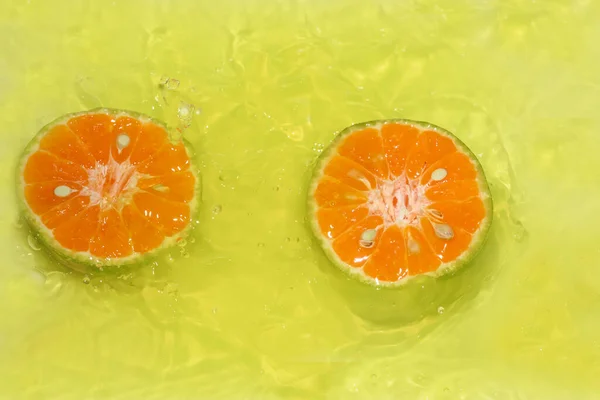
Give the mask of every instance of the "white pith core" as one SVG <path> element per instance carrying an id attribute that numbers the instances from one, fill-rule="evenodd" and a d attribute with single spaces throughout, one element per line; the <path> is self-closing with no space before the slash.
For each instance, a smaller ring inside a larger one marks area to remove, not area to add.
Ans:
<path id="1" fill-rule="evenodd" d="M 404 175 L 394 180 L 382 180 L 378 187 L 369 191 L 368 198 L 368 208 L 371 215 L 377 215 L 382 217 L 386 228 L 394 224 L 403 227 L 411 225 L 416 226 L 420 217 L 425 215 L 425 208 L 430 202 L 424 195 L 424 188 L 416 182 L 409 182 Z"/>
<path id="2" fill-rule="evenodd" d="M 107 165 L 98 164 L 93 168 L 87 170 L 88 176 L 87 186 L 81 190 L 81 195 L 89 196 L 90 200 L 90 206 L 99 205 L 102 210 L 113 208 L 120 212 L 125 205 L 130 203 L 132 196 L 138 191 L 137 184 L 141 174 L 137 172 L 136 166 L 131 164 L 129 160 L 124 161 L 120 163 L 116 161 L 110 156 Z"/>

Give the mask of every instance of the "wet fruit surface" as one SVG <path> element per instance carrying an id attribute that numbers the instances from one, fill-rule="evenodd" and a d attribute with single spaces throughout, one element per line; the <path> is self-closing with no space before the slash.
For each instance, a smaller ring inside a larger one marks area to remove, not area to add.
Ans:
<path id="1" fill-rule="evenodd" d="M 190 221 L 191 205 L 194 200 L 196 179 L 191 169 L 190 157 L 184 143 L 171 141 L 165 128 L 147 118 L 120 111 L 100 110 L 65 117 L 45 128 L 29 146 L 23 159 L 20 184 L 26 209 L 35 226 L 39 227 L 39 233 L 61 253 L 76 253 L 96 259 L 117 262 L 155 250 L 187 227 Z"/>
<path id="2" fill-rule="evenodd" d="M 333 254 L 334 261 L 349 270 L 377 283 L 393 283 L 415 275 L 434 272 L 443 267 L 449 266 L 476 249 L 478 240 L 487 232 L 491 207 L 485 179 L 475 158 L 467 148 L 450 134 L 437 127 L 406 121 L 378 122 L 348 128 L 324 155 L 317 168 L 309 200 L 313 205 L 316 235 L 321 237 L 324 247 Z"/>

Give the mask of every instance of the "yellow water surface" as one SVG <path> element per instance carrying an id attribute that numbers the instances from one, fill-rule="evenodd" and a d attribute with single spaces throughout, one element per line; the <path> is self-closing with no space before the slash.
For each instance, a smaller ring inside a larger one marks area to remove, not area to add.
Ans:
<path id="1" fill-rule="evenodd" d="M 600 2 L 592 0 L 117 0 L 3 0 L 0 9 L 0 399 L 379 399 L 600 399 L 600 125 Z M 347 279 L 326 260 L 305 222 L 306 189 L 312 163 L 339 130 L 355 122 L 395 117 L 430 121 L 455 133 L 478 155 L 489 179 L 495 202 L 494 222 L 488 243 L 471 266 L 444 280 L 426 280 L 399 290 L 378 290 Z M 196 150 L 195 160 L 202 177 L 202 202 L 188 244 L 132 273 L 81 275 L 51 262 L 20 221 L 13 180 L 19 154 L 38 129 L 60 115 L 101 106 L 128 109 L 178 124 L 177 109 L 193 107 L 193 119 L 185 134 Z"/>

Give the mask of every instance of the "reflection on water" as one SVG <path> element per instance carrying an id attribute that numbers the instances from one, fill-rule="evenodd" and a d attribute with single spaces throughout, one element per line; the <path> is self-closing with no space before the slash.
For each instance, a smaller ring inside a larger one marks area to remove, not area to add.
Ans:
<path id="1" fill-rule="evenodd" d="M 598 391 L 600 345 L 597 339 L 600 283 L 598 236 L 600 194 L 597 178 L 600 118 L 596 110 L 600 96 L 598 25 L 600 5 L 590 1 L 372 1 L 190 1 L 183 3 L 153 1 L 60 3 L 33 0 L 0 4 L 0 52 L 0 120 L 2 125 L 0 235 L 0 398 L 121 399 L 212 398 L 309 399 L 510 399 L 593 398 Z M 423 279 L 402 290 L 377 290 L 349 280 L 327 261 L 310 235 L 305 219 L 305 193 L 312 163 L 339 130 L 357 121 L 398 117 L 429 121 L 452 131 L 471 147 L 484 166 L 495 201 L 494 222 L 487 245 L 470 266 L 441 280 Z M 20 223 L 12 182 L 19 153 L 38 128 L 62 114 L 101 106 L 132 109 L 166 121 L 192 144 L 202 176 L 202 203 L 192 236 L 162 258 L 138 270 L 82 275 L 52 263 Z"/>

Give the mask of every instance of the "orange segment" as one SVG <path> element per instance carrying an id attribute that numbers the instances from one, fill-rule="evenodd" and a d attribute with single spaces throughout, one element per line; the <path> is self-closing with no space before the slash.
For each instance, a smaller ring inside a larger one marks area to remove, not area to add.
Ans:
<path id="1" fill-rule="evenodd" d="M 195 194 L 194 188 L 195 182 L 195 177 L 190 171 L 185 172 L 176 173 L 155 177 L 147 177 L 141 178 L 138 182 L 138 188 L 143 189 L 157 196 L 176 202 L 190 202 L 193 198 Z"/>
<path id="2" fill-rule="evenodd" d="M 164 234 L 154 225 L 140 213 L 134 205 L 127 205 L 122 211 L 123 220 L 131 236 L 134 251 L 141 253 L 147 252 L 155 248 L 160 245 L 164 238 Z"/>
<path id="3" fill-rule="evenodd" d="M 432 125 L 411 121 L 399 120 L 368 123 L 376 128 L 360 125 L 347 128 L 330 148 L 322 153 L 313 176 L 309 198 L 313 232 L 320 241 L 328 256 L 341 269 L 361 276 L 363 281 L 378 285 L 393 285 L 421 274 L 439 275 L 438 271 L 461 265 L 482 241 L 477 239 L 487 234 L 491 220 L 491 204 L 487 184 L 477 161 L 461 142 L 451 134 Z"/>
<path id="4" fill-rule="evenodd" d="M 370 128 L 355 132 L 346 138 L 339 146 L 338 150 L 339 154 L 352 160 L 358 163 L 378 177 L 383 178 L 388 178 L 388 168 L 383 148 L 383 142 L 378 130 Z"/>
<path id="5" fill-rule="evenodd" d="M 430 204 L 427 208 L 430 210 L 435 210 L 442 214 L 441 221 L 453 227 L 456 227 L 465 230 L 466 232 L 473 233 L 478 229 L 482 221 L 486 215 L 485 205 L 480 197 L 475 197 L 462 202 L 452 201 L 441 201 Z"/>
<path id="6" fill-rule="evenodd" d="M 119 213 L 114 209 L 109 209 L 100 213 L 100 217 L 96 234 L 91 238 L 89 251 L 92 255 L 103 258 L 124 257 L 129 256 L 133 252 L 129 237 L 129 233 Z"/>
<path id="7" fill-rule="evenodd" d="M 407 269 L 409 275 L 417 275 L 432 272 L 438 269 L 441 263 L 440 259 L 435 255 L 423 233 L 417 228 L 413 226 L 409 226 L 406 230 L 406 246 L 407 250 L 406 254 L 407 260 Z"/>
<path id="8" fill-rule="evenodd" d="M 430 166 L 423 174 L 420 180 L 421 184 L 438 185 L 451 181 L 459 181 L 468 180 L 475 181 L 477 177 L 477 172 L 473 163 L 465 153 L 455 152 L 444 157 Z M 436 181 L 431 179 L 433 172 L 439 169 L 445 169 L 446 175 L 442 180 Z"/>
<path id="9" fill-rule="evenodd" d="M 88 207 L 90 201 L 89 197 L 81 196 L 76 196 L 67 201 L 62 203 L 41 215 L 41 219 L 44 225 L 49 229 L 53 229 L 78 215 Z"/>
<path id="10" fill-rule="evenodd" d="M 405 170 L 407 158 L 416 141 L 419 131 L 416 127 L 401 123 L 384 124 L 381 130 L 385 155 L 390 169 L 390 174 L 397 177 L 402 175 Z"/>
<path id="11" fill-rule="evenodd" d="M 114 160 L 120 163 L 128 159 L 136 145 L 138 139 L 142 133 L 142 124 L 138 119 L 127 116 L 121 116 L 116 119 L 113 131 L 112 130 L 110 145 L 110 152 Z M 119 138 L 124 134 L 129 143 L 125 146 L 119 146 Z"/>
<path id="12" fill-rule="evenodd" d="M 39 145 L 41 150 L 45 150 L 62 159 L 73 163 L 87 169 L 95 167 L 95 159 L 89 152 L 82 141 L 65 125 L 58 125 L 51 129 L 46 136 L 41 139 Z"/>
<path id="13" fill-rule="evenodd" d="M 331 208 L 325 208 L 318 210 L 317 215 L 318 223 L 322 233 L 329 239 L 334 239 L 349 228 L 358 222 L 366 218 L 368 214 L 368 209 L 363 206 L 345 206 L 347 207 Z"/>
<path id="14" fill-rule="evenodd" d="M 55 239 L 64 247 L 74 251 L 88 251 L 90 246 L 90 242 L 96 233 L 98 225 L 100 210 L 100 206 L 92 206 L 83 211 L 74 218 L 71 218 L 64 223 L 58 226 L 53 232 Z"/>
<path id="15" fill-rule="evenodd" d="M 172 143 L 166 129 L 144 117 L 123 111 L 105 109 L 60 118 L 39 133 L 27 148 L 21 162 L 21 178 L 18 182 L 25 213 L 30 224 L 51 248 L 52 252 L 69 261 L 96 267 L 128 264 L 141 260 L 143 255 L 175 242 L 183 235 L 189 226 L 196 195 L 196 178 L 188 150 L 182 141 Z"/>
<path id="16" fill-rule="evenodd" d="M 108 160 L 112 135 L 113 125 L 112 117 L 103 113 L 93 113 L 74 117 L 67 122 L 67 126 L 74 132 L 85 145 L 88 150 L 95 160 L 102 164 L 106 164 Z"/>
<path id="17" fill-rule="evenodd" d="M 328 207 L 341 207 L 351 205 L 364 204 L 367 200 L 366 194 L 351 187 L 326 176 L 324 176 L 318 185 L 315 191 L 315 198 L 318 206 L 327 208 Z"/>
<path id="18" fill-rule="evenodd" d="M 370 216 L 355 225 L 335 239 L 332 243 L 332 248 L 341 260 L 352 267 L 359 267 L 366 263 L 370 256 L 375 250 L 375 246 L 369 247 L 360 246 L 361 237 L 366 230 L 376 230 L 376 236 L 373 241 L 376 243 L 381 235 L 383 221 L 381 217 L 374 216 Z"/>
<path id="19" fill-rule="evenodd" d="M 54 181 L 61 182 L 82 182 L 87 180 L 87 172 L 79 165 L 65 161 L 45 151 L 38 151 L 29 157 L 23 172 L 23 176 L 26 183 L 33 183 Z"/>
<path id="20" fill-rule="evenodd" d="M 365 168 L 356 162 L 344 157 L 338 155 L 334 155 L 331 160 L 324 169 L 324 174 L 330 176 L 343 183 L 351 187 L 362 191 L 369 190 L 376 187 L 377 183 L 376 178 Z"/>
<path id="21" fill-rule="evenodd" d="M 78 195 L 77 193 L 82 187 L 77 183 L 71 183 L 70 187 L 75 190 L 68 195 L 64 197 L 55 196 L 55 190 L 57 186 L 57 182 L 42 182 L 40 183 L 36 183 L 30 184 L 25 187 L 25 197 L 34 213 L 39 214 L 44 213 L 58 205 L 65 202 Z"/>
<path id="22" fill-rule="evenodd" d="M 450 138 L 434 131 L 429 130 L 420 133 L 407 159 L 406 168 L 406 174 L 409 179 L 415 179 L 425 172 L 427 168 L 444 156 L 456 151 L 456 147 Z"/>
<path id="23" fill-rule="evenodd" d="M 139 172 L 156 176 L 180 172 L 189 169 L 190 164 L 190 160 L 185 147 L 182 143 L 176 144 L 171 144 L 169 143 L 164 146 L 145 162 L 139 164 L 138 169 Z"/>
<path id="24" fill-rule="evenodd" d="M 425 194 L 428 199 L 435 202 L 438 201 L 442 201 L 445 199 L 453 199 L 457 201 L 465 200 L 472 197 L 479 195 L 479 184 L 474 180 L 464 180 L 454 181 L 451 180 L 436 184 L 426 189 Z"/>
<path id="25" fill-rule="evenodd" d="M 130 155 L 130 162 L 135 165 L 142 163 L 158 152 L 162 147 L 168 143 L 168 137 L 164 128 L 152 123 L 146 123 L 142 125 L 141 132 L 143 139 L 137 141 Z"/>
<path id="26" fill-rule="evenodd" d="M 145 192 L 138 192 L 133 197 L 133 202 L 144 217 L 156 226 L 168 236 L 171 236 L 185 228 L 189 221 L 189 206 L 182 203 L 171 202 L 153 194 Z"/>
<path id="27" fill-rule="evenodd" d="M 381 281 L 388 281 L 393 282 L 405 277 L 407 273 L 406 266 L 405 238 L 400 228 L 394 225 L 386 229 L 376 245 L 376 249 L 366 263 L 363 269 L 366 275 Z"/>
<path id="28" fill-rule="evenodd" d="M 454 260 L 457 258 L 467 250 L 471 242 L 472 235 L 458 228 L 453 228 L 453 237 L 449 239 L 442 239 L 436 235 L 431 221 L 426 218 L 421 218 L 420 220 L 422 232 L 434 253 L 440 258 L 442 262 L 446 262 Z"/>

